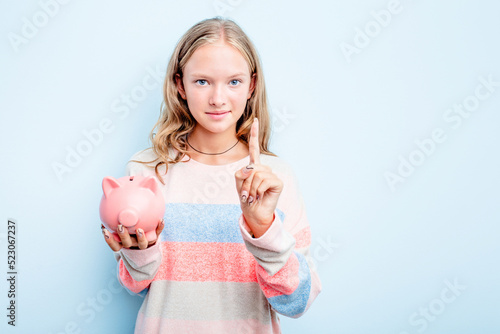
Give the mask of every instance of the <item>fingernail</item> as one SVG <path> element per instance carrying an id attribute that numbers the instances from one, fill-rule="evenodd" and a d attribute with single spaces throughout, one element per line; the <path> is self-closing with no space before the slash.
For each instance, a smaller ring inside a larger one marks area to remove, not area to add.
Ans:
<path id="1" fill-rule="evenodd" d="M 252 204 L 254 200 L 255 199 L 251 196 L 249 196 L 248 199 L 248 204 Z"/>
<path id="2" fill-rule="evenodd" d="M 103 229 L 102 231 L 106 239 L 109 239 L 110 238 L 109 233 L 106 229 Z"/>
<path id="3" fill-rule="evenodd" d="M 140 237 L 144 236 L 143 235 L 143 230 L 141 229 L 137 229 L 137 232 Z"/>
<path id="4" fill-rule="evenodd" d="M 164 219 L 161 219 L 160 224 L 162 227 L 164 224 Z"/>
<path id="5" fill-rule="evenodd" d="M 247 167 L 243 169 L 243 173 L 246 174 L 252 173 L 250 172 L 255 168 L 251 165 L 247 165 L 249 166 L 245 166 Z"/>
<path id="6" fill-rule="evenodd" d="M 248 193 L 247 191 L 243 191 L 241 196 L 241 200 L 244 204 L 245 203 L 247 199 Z"/>
<path id="7" fill-rule="evenodd" d="M 119 224 L 118 226 L 118 230 L 121 234 L 123 231 L 123 225 Z"/>

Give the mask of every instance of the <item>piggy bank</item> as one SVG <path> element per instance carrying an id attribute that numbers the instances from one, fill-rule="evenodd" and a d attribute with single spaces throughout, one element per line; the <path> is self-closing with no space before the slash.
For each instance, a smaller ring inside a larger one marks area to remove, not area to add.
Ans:
<path id="1" fill-rule="evenodd" d="M 121 241 L 116 231 L 119 223 L 128 229 L 129 234 L 136 234 L 136 228 L 142 228 L 148 241 L 152 241 L 157 238 L 156 229 L 165 212 L 165 203 L 164 198 L 153 176 L 144 177 L 142 176 L 127 176 L 116 179 L 112 177 L 105 177 L 102 182 L 103 194 L 100 204 L 100 217 L 105 227 L 112 231 L 115 239 Z"/>

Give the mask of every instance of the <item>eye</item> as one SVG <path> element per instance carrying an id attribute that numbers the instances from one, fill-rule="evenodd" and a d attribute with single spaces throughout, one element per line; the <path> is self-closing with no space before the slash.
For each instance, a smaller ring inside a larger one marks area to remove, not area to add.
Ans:
<path id="1" fill-rule="evenodd" d="M 241 81 L 236 79 L 234 79 L 230 81 L 230 85 L 233 86 L 237 86 L 240 82 L 241 84 Z"/>
<path id="2" fill-rule="evenodd" d="M 202 86 L 206 85 L 207 83 L 207 81 L 203 79 L 198 79 L 200 80 L 196 80 L 196 84 L 197 83 Z"/>

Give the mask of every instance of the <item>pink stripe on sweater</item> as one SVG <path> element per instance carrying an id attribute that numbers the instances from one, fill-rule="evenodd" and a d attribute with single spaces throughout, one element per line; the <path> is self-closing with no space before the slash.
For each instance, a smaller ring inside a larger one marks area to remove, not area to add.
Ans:
<path id="1" fill-rule="evenodd" d="M 241 243 L 214 243 L 192 242 L 162 242 L 161 247 L 164 258 L 157 274 L 154 280 L 195 281 L 245 282 L 257 282 L 256 271 L 255 273 L 256 262 L 252 254 L 246 250 L 245 245 Z"/>
<path id="2" fill-rule="evenodd" d="M 138 282 L 133 279 L 127 270 L 123 262 L 123 259 L 120 259 L 119 266 L 119 277 L 121 282 L 131 291 L 135 293 L 138 293 L 145 289 L 145 288 L 149 286 L 149 285 L 152 280 L 148 280 L 140 281 Z"/>
<path id="3" fill-rule="evenodd" d="M 300 264 L 296 255 L 292 253 L 284 267 L 272 276 L 269 276 L 265 270 L 259 265 L 257 269 L 257 273 L 259 276 L 258 281 L 266 297 L 269 298 L 285 294 L 288 295 L 292 294 L 297 288 L 299 286 L 300 280 L 298 275 Z"/>

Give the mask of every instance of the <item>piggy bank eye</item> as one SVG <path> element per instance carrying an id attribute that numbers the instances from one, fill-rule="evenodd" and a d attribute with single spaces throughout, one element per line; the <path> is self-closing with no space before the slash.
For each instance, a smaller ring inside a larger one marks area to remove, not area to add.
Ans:
<path id="1" fill-rule="evenodd" d="M 129 180 L 129 181 L 133 181 L 134 177 L 132 175 Z"/>

